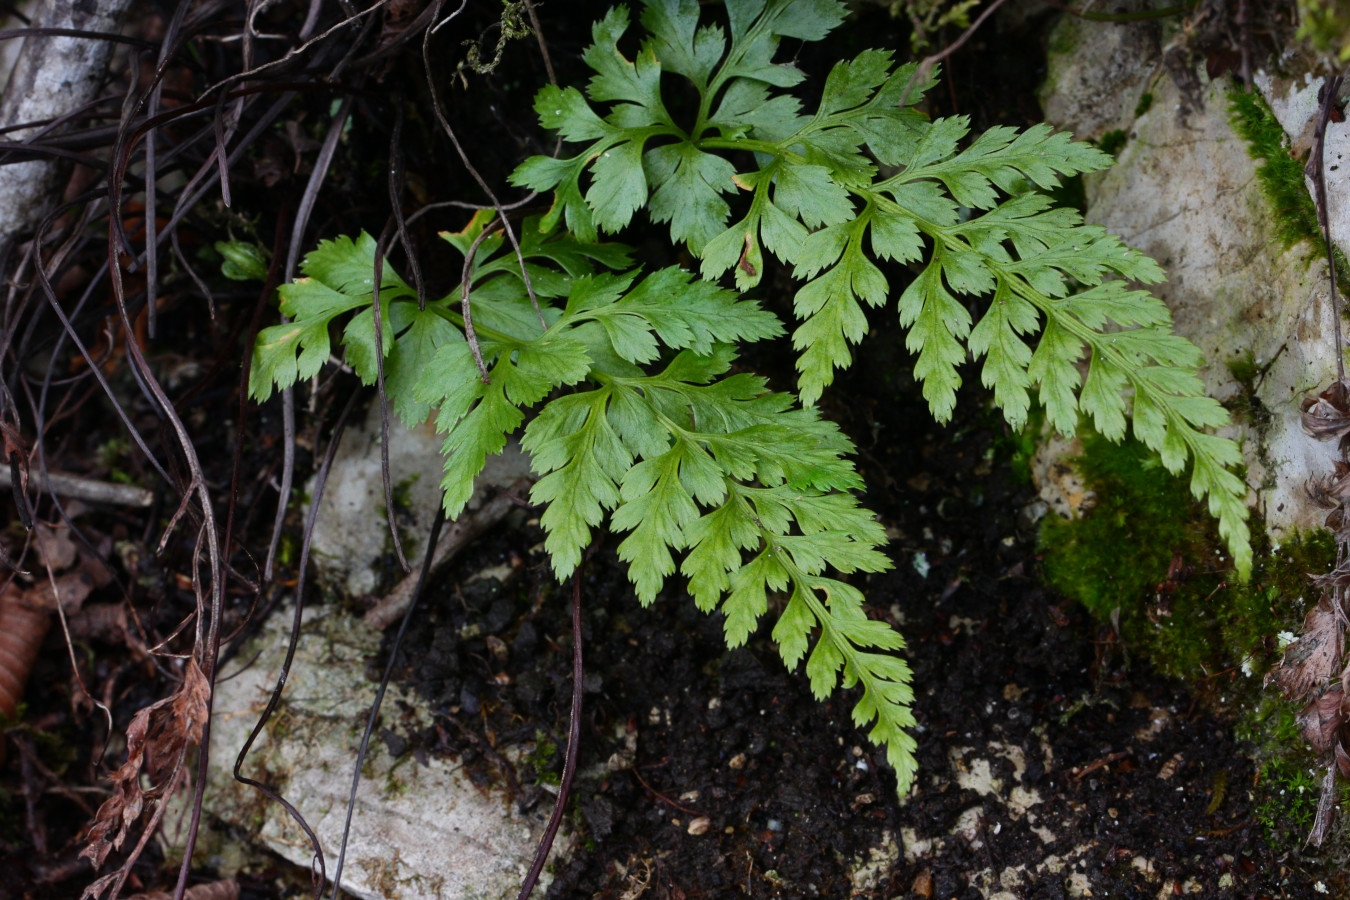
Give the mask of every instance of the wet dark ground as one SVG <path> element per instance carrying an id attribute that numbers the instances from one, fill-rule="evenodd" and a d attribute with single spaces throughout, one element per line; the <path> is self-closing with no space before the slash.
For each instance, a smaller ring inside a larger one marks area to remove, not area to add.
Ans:
<path id="1" fill-rule="evenodd" d="M 895 624 L 906 636 L 915 680 L 919 773 L 915 787 L 900 801 L 884 757 L 848 719 L 853 699 L 841 691 L 822 704 L 812 700 L 804 674 L 786 672 L 768 638 L 773 612 L 746 648 L 726 651 L 717 617 L 705 617 L 678 591 L 668 591 L 648 610 L 635 603 L 614 554 L 603 548 L 586 563 L 582 601 L 586 676 L 580 771 L 568 822 L 576 831 L 548 898 L 718 897 L 1131 898 L 1189 895 L 1217 898 L 1295 898 L 1347 894 L 1347 880 L 1297 856 L 1297 842 L 1275 840 L 1254 808 L 1269 799 L 1230 722 L 1212 716 L 1186 685 L 1164 680 L 1123 652 L 1106 627 L 1038 584 L 1034 537 L 1018 513 L 1034 495 L 1009 462 L 1013 447 L 976 397 L 968 395 L 954 427 L 936 428 L 905 386 L 862 368 L 837 395 L 857 400 L 844 414 L 858 440 L 871 503 L 890 530 L 895 570 L 864 580 L 873 616 Z M 555 585 L 536 546 L 543 536 L 532 520 L 489 539 L 462 564 L 462 576 L 503 561 L 516 567 L 507 581 L 479 580 L 441 600 L 415 625 L 400 672 L 459 724 L 420 735 L 386 731 L 386 743 L 403 750 L 457 753 L 484 778 L 516 783 L 521 807 L 550 810 L 563 754 L 571 687 L 570 591 Z M 508 774 L 485 748 L 525 743 L 535 747 L 528 765 Z M 466 647 L 458 635 L 475 622 L 487 636 Z"/>

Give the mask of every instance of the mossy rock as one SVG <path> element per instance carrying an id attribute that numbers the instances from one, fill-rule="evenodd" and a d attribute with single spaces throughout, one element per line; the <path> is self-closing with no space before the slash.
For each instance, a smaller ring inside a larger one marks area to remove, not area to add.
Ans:
<path id="1" fill-rule="evenodd" d="M 1191 495 L 1185 482 L 1169 474 L 1157 456 L 1136 442 L 1113 443 L 1093 436 L 1084 440 L 1084 454 L 1073 461 L 1096 498 L 1095 505 L 1076 520 L 1050 517 L 1042 525 L 1041 542 L 1046 580 L 1060 592 L 1082 602 L 1097 618 L 1115 624 L 1127 648 L 1147 656 L 1162 672 L 1186 679 L 1209 678 L 1218 672 L 1240 671 L 1247 680 L 1269 668 L 1276 656 L 1275 635 L 1282 630 L 1296 630 L 1313 593 L 1308 574 L 1329 571 L 1336 555 L 1331 535 L 1326 530 L 1298 533 L 1278 546 L 1256 528 L 1256 562 L 1251 579 L 1244 584 L 1236 578 L 1209 514 Z"/>

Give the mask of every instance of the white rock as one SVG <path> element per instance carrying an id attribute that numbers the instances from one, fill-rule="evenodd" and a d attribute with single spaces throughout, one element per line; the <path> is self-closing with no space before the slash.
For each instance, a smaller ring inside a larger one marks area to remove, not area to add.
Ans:
<path id="1" fill-rule="evenodd" d="M 475 787 L 455 760 L 431 759 L 425 767 L 407 755 L 392 760 L 381 741 L 373 738 L 359 791 L 343 875 L 343 890 L 358 898 L 400 897 L 404 900 L 500 900 L 517 895 L 548 814 L 546 807 L 521 816 L 503 792 Z M 302 636 L 280 707 L 244 762 L 243 774 L 273 786 L 299 810 L 320 840 L 330 878 L 334 872 L 355 756 L 375 686 L 365 679 L 365 659 L 377 653 L 379 636 L 357 620 L 325 608 L 307 610 Z M 312 854 L 307 839 L 281 806 L 230 776 L 238 751 L 266 703 L 282 664 L 292 614 L 280 609 L 226 670 L 217 685 L 213 711 L 210 774 L 205 810 L 290 861 L 309 869 Z M 411 714 L 415 723 L 427 726 L 431 718 L 419 696 L 394 686 L 385 697 L 382 719 L 386 724 Z M 554 850 L 568 842 L 560 835 Z"/>
<path id="2" fill-rule="evenodd" d="M 979 839 L 980 825 L 981 821 L 984 816 L 984 806 L 974 806 L 963 811 L 959 816 L 949 835 L 959 837 L 968 843 L 976 846 L 983 846 L 983 841 Z M 976 845 L 976 840 L 981 841 Z"/>
<path id="3" fill-rule="evenodd" d="M 1156 26 L 1149 23 L 1124 24 L 1092 21 L 1068 15 L 1062 17 L 1050 33 L 1046 77 L 1038 93 L 1047 120 L 1069 129 L 1081 140 L 1095 140 L 1108 131 L 1128 128 L 1153 70 L 1158 44 Z"/>
<path id="4" fill-rule="evenodd" d="M 920 837 L 915 829 L 904 826 L 901 830 L 901 838 L 900 842 L 906 863 L 913 864 L 931 851 L 934 846 L 934 840 L 929 837 Z"/>
<path id="5" fill-rule="evenodd" d="M 851 876 L 852 896 L 873 892 L 881 882 L 882 877 L 893 871 L 901 856 L 901 849 L 894 833 L 888 829 L 883 832 L 879 843 L 869 849 L 866 858 L 859 857 L 854 859 Z"/>
<path id="6" fill-rule="evenodd" d="M 1308 264 L 1306 246 L 1279 252 L 1268 204 L 1255 181 L 1255 162 L 1228 123 L 1225 83 L 1210 84 L 1203 111 L 1194 111 L 1183 125 L 1170 111 L 1176 88 L 1167 79 L 1157 84 L 1157 112 L 1144 115 L 1135 125 L 1137 136 L 1124 146 L 1117 166 L 1089 184 L 1089 217 L 1163 263 L 1169 278 L 1156 292 L 1172 308 L 1177 331 L 1198 344 L 1207 362 L 1203 374 L 1208 392 L 1221 399 L 1233 398 L 1241 389 L 1228 367 L 1249 352 L 1258 366 L 1270 366 L 1256 384 L 1256 396 L 1272 415 L 1267 428 L 1238 427 L 1233 435 L 1243 440 L 1249 483 L 1258 490 L 1258 506 L 1269 532 L 1278 539 L 1291 530 L 1319 527 L 1326 513 L 1306 500 L 1305 486 L 1310 478 L 1330 471 L 1330 447 L 1305 436 L 1299 421 L 1301 401 L 1328 385 L 1335 376 L 1330 313 L 1323 264 Z"/>
<path id="7" fill-rule="evenodd" d="M 1206 362 L 1202 372 L 1208 392 L 1221 400 L 1233 399 L 1242 389 L 1228 368 L 1247 354 L 1265 371 L 1256 384 L 1255 396 L 1272 415 L 1265 427 L 1235 426 L 1228 433 L 1242 441 L 1249 480 L 1268 531 L 1278 540 L 1292 530 L 1320 527 L 1325 513 L 1307 501 L 1304 488 L 1310 478 L 1330 471 L 1331 447 L 1306 437 L 1299 423 L 1300 401 L 1326 387 L 1335 377 L 1325 264 L 1307 261 L 1310 248 L 1301 245 L 1283 253 L 1273 235 L 1271 212 L 1255 178 L 1256 163 L 1228 122 L 1227 80 L 1209 83 L 1203 94 L 1203 108 L 1189 111 L 1183 120 L 1176 112 L 1183 98 L 1165 74 L 1152 82 L 1153 105 L 1129 127 L 1130 135 L 1112 169 L 1087 179 L 1088 221 L 1102 225 L 1161 263 L 1168 280 L 1153 289 L 1173 311 L 1177 331 L 1199 345 Z M 1136 84 L 1127 82 L 1124 95 L 1103 98 L 1106 108 L 1121 108 L 1138 95 Z M 1083 42 L 1075 51 L 1080 64 L 1089 68 L 1101 64 L 1093 45 Z M 1081 134 L 1093 121 L 1059 117 L 1054 125 Z M 1284 105 L 1290 122 L 1308 105 L 1302 96 Z M 1047 109 L 1075 115 L 1076 106 L 1047 104 Z"/>
<path id="8" fill-rule="evenodd" d="M 955 777 L 956 784 L 962 789 L 971 790 L 985 796 L 1001 797 L 1004 785 L 1002 780 L 993 775 L 990 759 L 976 758 L 967 763 L 964 755 L 973 752 L 970 748 L 960 748 L 954 747 L 949 749 L 948 755 Z"/>
<path id="9" fill-rule="evenodd" d="M 1083 873 L 1072 873 L 1068 876 L 1067 883 L 1068 892 L 1070 897 L 1092 897 L 1094 895 L 1091 889 L 1091 882 L 1087 875 Z"/>
<path id="10" fill-rule="evenodd" d="M 371 593 L 379 581 L 373 567 L 379 558 L 392 549 L 383 484 L 378 404 L 372 404 L 363 425 L 349 428 L 333 462 L 315 526 L 311 553 L 319 583 L 353 596 Z M 397 522 L 408 562 L 416 570 L 425 549 L 425 541 L 441 497 L 440 482 L 443 468 L 442 439 L 429 422 L 410 430 L 391 414 L 389 434 L 390 479 L 396 497 L 408 501 Z M 504 486 L 530 474 L 529 460 L 516 442 L 510 441 L 500 455 L 490 456 L 476 486 L 479 492 L 469 504 L 469 509 L 478 508 L 484 488 Z M 312 495 L 314 482 L 307 486 Z"/>

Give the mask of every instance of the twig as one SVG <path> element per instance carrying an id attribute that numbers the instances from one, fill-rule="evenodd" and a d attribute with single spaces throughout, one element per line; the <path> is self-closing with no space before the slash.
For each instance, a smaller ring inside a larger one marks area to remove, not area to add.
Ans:
<path id="1" fill-rule="evenodd" d="M 243 347 L 238 389 L 239 403 L 236 415 L 237 433 L 244 434 L 249 417 L 250 405 L 248 389 L 256 336 L 260 328 L 263 314 L 281 276 L 281 266 L 287 247 L 287 232 L 283 225 L 291 204 L 287 201 L 279 212 L 273 246 L 265 280 L 256 302 Z M 231 548 L 235 531 L 235 517 L 242 466 L 243 442 L 236 440 L 233 451 L 225 530 L 222 537 L 224 547 Z M 280 524 L 274 524 L 273 538 L 269 544 L 268 569 L 264 576 L 265 580 L 271 581 L 270 566 L 280 539 Z M 285 504 L 281 504 L 282 519 L 284 523 Z M 293 457 L 293 446 L 288 440 L 287 444 Z"/>
<path id="2" fill-rule="evenodd" d="M 1325 132 L 1338 98 L 1344 75 L 1337 75 L 1326 80 L 1322 89 L 1322 105 L 1314 135 L 1312 151 L 1304 173 L 1312 178 L 1319 227 L 1323 235 L 1328 266 L 1331 313 L 1334 329 L 1333 339 L 1338 378 L 1336 387 L 1343 391 L 1346 386 L 1344 357 L 1345 347 L 1341 324 L 1341 307 L 1338 299 L 1336 265 L 1329 220 L 1328 201 L 1325 178 Z M 1323 781 L 1313 828 L 1306 842 L 1320 847 L 1331 823 L 1335 809 L 1335 787 L 1338 771 L 1337 752 L 1333 752 Z M 1337 546 L 1337 570 L 1345 564 L 1347 550 L 1346 533 L 1346 502 L 1342 496 L 1340 506 L 1341 519 L 1336 528 Z M 1346 613 L 1345 585 L 1341 580 L 1332 589 L 1335 613 L 1343 623 Z M 1346 457 L 1346 445 L 1343 438 L 1340 445 L 1342 460 Z M 1342 751 L 1339 742 L 1335 751 Z"/>
<path id="3" fill-rule="evenodd" d="M 304 594 L 314 527 L 333 460 L 348 419 L 355 404 L 357 393 L 353 392 L 339 417 L 322 462 L 315 477 L 312 500 L 302 541 L 295 597 L 295 609 L 287 648 L 275 686 L 263 711 L 240 750 L 233 766 L 233 776 L 236 781 L 253 787 L 266 797 L 280 804 L 308 837 L 319 870 L 311 873 L 315 877 L 314 894 L 316 900 L 321 894 L 326 873 L 323 852 L 319 840 L 298 809 L 272 788 L 258 780 L 244 776 L 241 771 L 248 753 L 280 703 L 297 647 L 304 608 Z"/>
<path id="4" fill-rule="evenodd" d="M 655 789 L 642 777 L 636 765 L 629 767 L 629 770 L 645 789 L 656 798 L 662 801 L 677 810 L 689 815 L 698 816 L 702 814 L 695 810 L 683 806 L 663 794 Z"/>
<path id="5" fill-rule="evenodd" d="M 547 44 L 544 38 L 534 3 L 530 0 L 523 0 L 534 33 L 536 37 L 550 84 L 557 86 L 558 82 L 551 60 Z"/>
<path id="6" fill-rule="evenodd" d="M 494 191 L 472 163 L 445 115 L 431 70 L 429 51 L 430 38 L 433 32 L 463 10 L 466 2 L 462 2 L 456 12 L 423 35 L 423 62 L 434 115 L 454 147 L 462 163 L 487 197 L 498 214 L 505 232 L 514 250 L 524 286 L 543 330 L 548 327 L 543 316 L 522 251 L 514 230 Z M 438 9 L 445 0 L 437 0 Z"/>
<path id="7" fill-rule="evenodd" d="M 352 107 L 352 97 L 346 97 L 333 118 L 298 207 L 292 230 L 282 282 L 292 281 L 303 242 L 303 237 L 323 182 L 336 151 L 337 144 Z M 270 581 L 274 572 L 274 563 L 289 502 L 294 470 L 294 435 L 295 431 L 294 386 L 282 389 L 284 438 L 282 479 L 272 537 L 264 568 L 264 579 Z"/>
<path id="8" fill-rule="evenodd" d="M 404 574 L 411 573 L 411 567 L 407 561 L 397 523 L 389 458 L 389 410 L 384 361 L 384 343 L 381 289 L 384 272 L 385 258 L 390 240 L 394 233 L 395 223 L 392 217 L 377 242 L 373 268 L 372 305 L 373 330 L 377 376 L 377 395 L 380 417 L 380 448 L 382 481 L 386 507 L 386 517 L 397 561 Z"/>
<path id="9" fill-rule="evenodd" d="M 1108 766 L 1112 763 L 1133 755 L 1128 751 L 1119 751 L 1101 758 L 1081 768 L 1075 766 L 1070 775 L 1071 779 L 1077 781 L 1094 771 Z"/>
<path id="10" fill-rule="evenodd" d="M 969 39 L 1006 0 L 994 0 L 970 26 L 952 43 L 942 50 L 925 58 L 916 68 L 902 92 L 898 106 L 907 106 L 910 102 L 910 92 L 914 85 L 924 83 L 933 67 L 951 55 L 966 43 Z"/>
<path id="11" fill-rule="evenodd" d="M 568 745 L 558 792 L 553 811 L 517 900 L 528 900 L 547 859 L 566 809 L 576 768 L 580 739 L 580 726 L 583 692 L 583 665 L 580 580 L 582 576 L 580 564 L 572 574 L 573 586 L 572 621 L 573 643 L 572 675 L 573 679 L 572 703 L 570 712 Z"/>
<path id="12" fill-rule="evenodd" d="M 419 311 L 425 311 L 427 294 L 419 260 L 412 243 L 403 211 L 401 198 L 405 180 L 402 134 L 404 122 L 403 97 L 399 94 L 396 98 L 396 109 L 395 120 L 390 142 L 388 187 L 392 214 L 398 229 L 398 240 L 402 245 L 417 292 Z"/>
<path id="13" fill-rule="evenodd" d="M 63 497 L 92 502 L 131 507 L 148 507 L 153 504 L 154 495 L 150 490 L 137 486 L 114 483 L 72 475 L 32 470 L 29 475 L 29 486 L 48 491 Z M 0 466 L 0 489 L 12 488 L 13 484 L 10 467 Z"/>
<path id="14" fill-rule="evenodd" d="M 504 221 L 504 216 L 500 215 L 488 224 L 473 241 L 465 254 L 461 283 L 461 314 L 463 319 L 465 337 L 479 371 L 481 379 L 484 384 L 490 383 L 490 379 L 473 325 L 470 296 L 473 265 L 477 251 L 484 240 L 494 232 L 494 226 L 497 221 Z"/>
<path id="15" fill-rule="evenodd" d="M 1314 183 L 1314 196 L 1319 225 L 1325 241 L 1325 251 L 1329 268 L 1329 278 L 1338 380 L 1345 382 L 1344 349 L 1341 324 L 1341 311 L 1337 293 L 1335 260 L 1329 222 L 1328 202 L 1325 179 L 1325 133 L 1343 81 L 1343 75 L 1337 75 L 1324 82 L 1321 111 L 1314 134 L 1312 150 L 1308 164 L 1308 172 Z"/>

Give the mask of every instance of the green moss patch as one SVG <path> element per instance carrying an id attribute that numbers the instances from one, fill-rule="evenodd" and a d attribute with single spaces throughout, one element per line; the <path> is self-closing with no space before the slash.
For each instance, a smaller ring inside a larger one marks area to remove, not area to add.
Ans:
<path id="1" fill-rule="evenodd" d="M 1263 98 L 1257 93 L 1235 89 L 1229 92 L 1230 120 L 1235 132 L 1247 142 L 1249 156 L 1262 161 L 1256 172 L 1260 187 L 1269 204 L 1275 223 L 1275 235 L 1286 249 L 1301 241 L 1308 241 L 1320 257 L 1324 243 L 1313 199 L 1305 184 L 1304 161 L 1291 155 L 1283 129 Z M 1333 249 L 1339 280 L 1344 290 L 1349 267 L 1342 251 Z"/>
<path id="2" fill-rule="evenodd" d="M 1105 133 L 1096 142 L 1099 149 L 1106 153 L 1116 156 L 1126 143 L 1128 139 L 1126 132 L 1124 130 L 1116 129 Z"/>
<path id="3" fill-rule="evenodd" d="M 1247 142 L 1249 155 L 1262 161 L 1256 171 L 1262 191 L 1268 200 L 1276 219 L 1276 235 L 1286 248 L 1300 241 L 1320 243 L 1322 239 L 1313 200 L 1306 189 L 1303 163 L 1291 155 L 1283 129 L 1263 98 L 1255 92 L 1234 90 L 1229 93 L 1231 123 L 1235 131 Z"/>
<path id="4" fill-rule="evenodd" d="M 1185 482 L 1167 473 L 1158 457 L 1133 440 L 1118 444 L 1089 436 L 1083 455 L 1075 463 L 1097 502 L 1077 520 L 1050 518 L 1042 524 L 1041 545 L 1045 578 L 1056 590 L 1083 603 L 1097 618 L 1115 623 L 1127 647 L 1148 657 L 1162 672 L 1192 680 L 1239 669 L 1254 676 L 1274 662 L 1276 633 L 1297 629 L 1311 591 L 1307 574 L 1331 569 L 1335 556 L 1332 538 L 1327 532 L 1305 533 L 1276 548 L 1260 530 L 1254 538 L 1257 559 L 1249 583 L 1239 583 L 1230 569 L 1210 516 L 1192 497 Z M 1237 676 L 1258 685 L 1258 678 Z"/>

